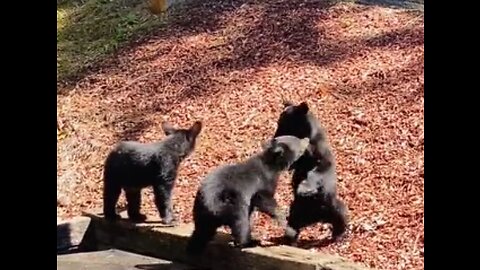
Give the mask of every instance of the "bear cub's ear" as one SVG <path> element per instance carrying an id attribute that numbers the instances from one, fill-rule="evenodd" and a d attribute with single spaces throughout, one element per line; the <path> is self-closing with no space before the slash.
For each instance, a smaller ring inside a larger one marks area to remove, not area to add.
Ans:
<path id="1" fill-rule="evenodd" d="M 202 125 L 201 121 L 196 121 L 189 130 L 189 139 L 191 140 L 195 139 L 198 136 L 202 129 Z"/>
<path id="2" fill-rule="evenodd" d="M 283 99 L 282 104 L 284 108 L 284 109 L 290 106 L 294 105 L 294 103 L 290 101 L 286 100 L 284 100 Z"/>
<path id="3" fill-rule="evenodd" d="M 261 146 L 264 151 L 265 151 L 271 148 L 275 145 L 276 141 L 275 137 L 274 139 L 273 137 L 272 139 L 262 142 Z"/>
<path id="4" fill-rule="evenodd" d="M 161 125 L 162 129 L 167 136 L 173 134 L 176 130 L 170 123 L 165 121 Z"/>
<path id="5" fill-rule="evenodd" d="M 305 102 L 300 103 L 297 107 L 297 111 L 302 114 L 307 114 L 309 110 L 309 107 L 307 103 Z"/>
<path id="6" fill-rule="evenodd" d="M 275 138 L 274 138 L 272 139 L 271 139 L 267 141 L 263 141 L 261 145 L 262 145 L 262 150 L 265 151 L 271 147 L 272 147 L 273 143 L 275 142 Z"/>

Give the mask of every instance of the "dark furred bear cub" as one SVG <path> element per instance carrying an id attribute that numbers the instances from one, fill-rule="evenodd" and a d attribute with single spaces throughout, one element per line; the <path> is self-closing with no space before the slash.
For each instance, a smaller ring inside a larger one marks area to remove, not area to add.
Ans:
<path id="1" fill-rule="evenodd" d="M 190 154 L 194 151 L 196 139 L 202 128 L 201 122 L 197 121 L 188 129 L 176 129 L 167 122 L 162 123 L 162 128 L 167 137 L 159 142 L 145 144 L 140 142 L 128 141 L 121 142 L 109 153 L 104 166 L 104 173 L 103 206 L 105 218 L 109 220 L 114 220 L 121 217 L 115 212 L 115 207 L 122 189 L 125 191 L 127 202 L 127 210 L 129 219 L 135 222 L 141 222 L 146 220 L 146 216 L 140 213 L 141 199 L 141 189 L 152 185 L 155 197 L 155 203 L 164 224 L 171 224 L 175 219 L 172 211 L 171 196 L 180 163 Z"/>
<path id="2" fill-rule="evenodd" d="M 318 155 L 315 148 L 311 144 L 305 155 L 300 158 L 294 171 L 292 179 L 292 186 L 294 191 L 294 200 L 291 205 L 288 220 L 288 227 L 285 234 L 286 238 L 294 245 L 297 241 L 301 229 L 310 225 L 320 222 L 330 223 L 332 226 L 332 239 L 335 241 L 343 236 L 347 227 L 347 209 L 343 201 L 338 198 L 337 194 L 335 164 L 330 160 Z"/>
<path id="3" fill-rule="evenodd" d="M 274 136 L 289 135 L 295 136 L 301 138 L 306 137 L 310 137 L 310 144 L 307 150 L 301 158 L 290 167 L 294 170 L 292 181 L 292 185 L 294 193 L 294 200 L 291 205 L 288 220 L 288 227 L 285 234 L 286 238 L 295 244 L 298 238 L 301 229 L 307 226 L 320 222 L 330 223 L 332 226 L 332 237 L 335 241 L 345 233 L 347 226 L 347 208 L 344 203 L 338 198 L 336 185 L 337 183 L 335 160 L 325 132 L 314 115 L 310 112 L 307 104 L 303 102 L 298 105 L 287 102 L 284 104 L 285 108 L 280 117 L 277 123 L 277 129 Z"/>
<path id="4" fill-rule="evenodd" d="M 278 208 L 274 197 L 280 173 L 287 170 L 303 153 L 308 145 L 308 138 L 300 139 L 293 136 L 280 136 L 263 145 L 263 151 L 244 161 L 236 164 L 222 166 L 209 173 L 201 184 L 195 199 L 193 213 L 195 228 L 187 247 L 187 253 L 191 255 L 198 255 L 202 253 L 207 245 L 215 236 L 217 228 L 225 225 L 231 228 L 235 246 L 241 248 L 255 245 L 259 243 L 251 238 L 251 215 L 255 208 L 277 220 L 282 227 L 286 228 L 286 215 Z"/>

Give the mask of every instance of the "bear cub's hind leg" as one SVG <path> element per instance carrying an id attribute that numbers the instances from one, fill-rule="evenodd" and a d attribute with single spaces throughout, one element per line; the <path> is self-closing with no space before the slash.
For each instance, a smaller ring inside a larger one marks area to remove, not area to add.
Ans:
<path id="1" fill-rule="evenodd" d="M 121 193 L 121 187 L 116 185 L 108 184 L 104 186 L 103 195 L 103 199 L 104 201 L 103 206 L 104 218 L 110 221 L 114 221 L 117 220 L 121 218 L 116 212 L 116 204 Z"/>
<path id="2" fill-rule="evenodd" d="M 127 202 L 127 211 L 129 219 L 133 222 L 138 223 L 144 222 L 147 218 L 146 215 L 140 213 L 141 201 L 141 189 L 139 188 L 124 188 Z"/>
<path id="3" fill-rule="evenodd" d="M 159 212 L 163 224 L 168 225 L 173 225 L 176 220 L 173 211 L 172 203 L 171 198 L 172 187 L 167 186 L 163 185 L 157 185 L 153 187 L 155 200 L 155 204 Z"/>
<path id="4" fill-rule="evenodd" d="M 243 248 L 252 247 L 258 245 L 261 241 L 252 239 L 251 232 L 250 211 L 247 209 L 241 209 L 236 215 L 236 216 L 233 220 L 233 224 L 230 224 L 231 229 L 234 240 L 234 246 L 238 248 Z"/>

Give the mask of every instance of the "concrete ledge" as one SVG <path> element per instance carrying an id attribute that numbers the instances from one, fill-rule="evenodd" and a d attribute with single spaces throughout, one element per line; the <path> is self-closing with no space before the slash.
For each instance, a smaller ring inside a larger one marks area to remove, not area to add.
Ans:
<path id="1" fill-rule="evenodd" d="M 57 256 L 57 270 L 125 270 L 175 270 L 193 270 L 191 267 L 184 265 L 156 258 L 144 256 L 119 250 L 111 249 L 100 251 L 75 253 L 71 254 Z"/>
<path id="2" fill-rule="evenodd" d="M 57 222 L 57 252 L 62 252 L 71 250 L 76 249 L 83 243 L 89 229 L 90 224 L 91 220 L 89 217 L 75 217 L 75 218 L 68 220 Z"/>
<path id="3" fill-rule="evenodd" d="M 337 256 L 328 255 L 288 246 L 257 247 L 240 250 L 228 246 L 227 242 L 231 240 L 230 236 L 219 232 L 216 238 L 209 246 L 204 256 L 194 261 L 185 254 L 185 248 L 193 228 L 193 224 L 187 224 L 174 227 L 166 227 L 155 221 L 139 224 L 133 224 L 124 219 L 117 222 L 107 222 L 99 212 L 87 213 L 83 214 L 91 218 L 98 246 L 102 248 L 117 248 L 150 256 L 213 269 L 250 270 L 366 270 L 369 269 Z"/>

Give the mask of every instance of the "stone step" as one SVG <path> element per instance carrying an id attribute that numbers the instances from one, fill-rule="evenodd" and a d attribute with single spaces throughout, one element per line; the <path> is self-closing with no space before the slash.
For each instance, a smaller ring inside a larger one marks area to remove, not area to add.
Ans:
<path id="1" fill-rule="evenodd" d="M 168 261 L 115 249 L 110 249 L 108 250 L 91 252 L 77 253 L 57 256 L 57 269 L 60 270 L 137 270 L 141 269 L 156 270 L 189 270 L 194 269 L 186 265 Z"/>

